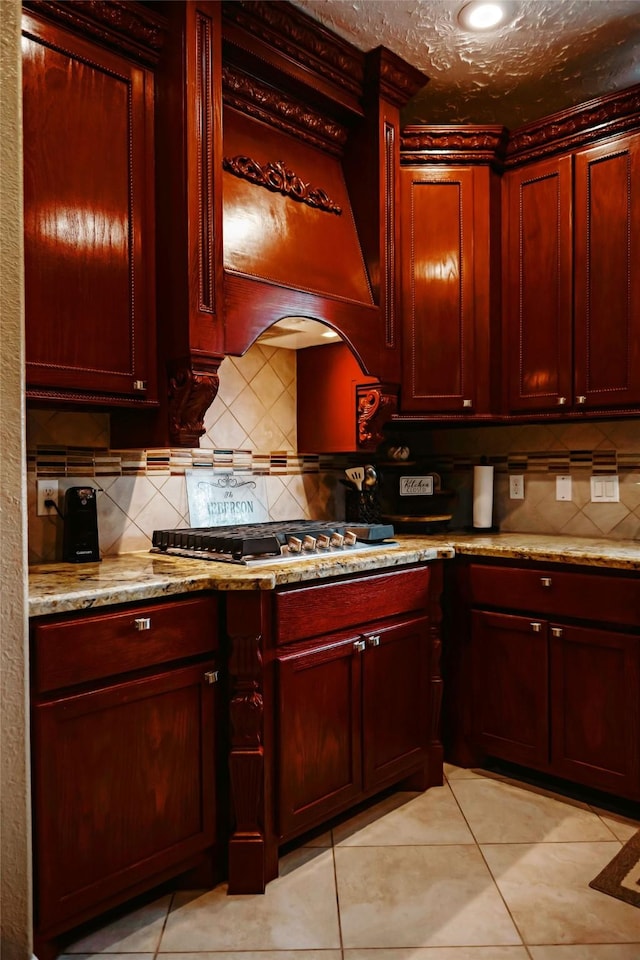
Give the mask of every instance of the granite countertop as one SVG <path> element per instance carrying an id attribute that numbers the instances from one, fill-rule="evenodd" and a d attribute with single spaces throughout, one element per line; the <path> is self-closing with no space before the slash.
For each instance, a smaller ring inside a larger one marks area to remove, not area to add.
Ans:
<path id="1" fill-rule="evenodd" d="M 30 567 L 29 579 L 29 614 L 33 617 L 130 602 L 138 602 L 203 590 L 269 590 L 282 585 L 439 559 L 451 559 L 455 554 L 585 565 L 640 572 L 640 542 L 530 534 L 509 533 L 499 534 L 451 533 L 439 535 L 397 535 L 398 546 L 369 547 L 365 552 L 285 563 L 275 560 L 254 567 L 186 559 L 145 552 L 125 554 L 104 558 L 101 563 L 74 564 L 52 563 Z"/>
<path id="2" fill-rule="evenodd" d="M 29 613 L 31 617 L 79 610 L 128 602 L 143 601 L 174 595 L 206 590 L 270 590 L 279 586 L 317 579 L 364 572 L 454 556 L 454 550 L 445 540 L 434 545 L 429 537 L 397 537 L 397 545 L 370 546 L 363 551 L 306 560 L 287 561 L 270 560 L 253 567 L 214 561 L 201 561 L 147 552 L 139 552 L 106 557 L 99 563 L 51 563 L 29 567 Z"/>

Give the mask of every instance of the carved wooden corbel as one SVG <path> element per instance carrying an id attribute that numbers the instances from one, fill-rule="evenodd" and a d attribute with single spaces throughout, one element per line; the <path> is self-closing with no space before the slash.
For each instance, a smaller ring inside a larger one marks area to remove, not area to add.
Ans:
<path id="1" fill-rule="evenodd" d="M 200 437 L 205 433 L 204 416 L 217 394 L 220 381 L 217 372 L 197 372 L 185 365 L 174 369 L 169 379 L 169 435 L 171 444 L 180 447 L 198 447 Z"/>
<path id="2" fill-rule="evenodd" d="M 398 410 L 398 395 L 399 389 L 396 384 L 380 384 L 362 385 L 356 385 L 356 405 L 357 437 L 358 449 L 374 449 L 384 440 L 383 427 Z"/>

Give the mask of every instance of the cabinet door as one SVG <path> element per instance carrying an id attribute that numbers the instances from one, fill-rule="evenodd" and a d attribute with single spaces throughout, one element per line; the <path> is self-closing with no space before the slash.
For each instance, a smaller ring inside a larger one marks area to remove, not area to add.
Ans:
<path id="1" fill-rule="evenodd" d="M 505 402 L 508 410 L 515 411 L 561 408 L 572 401 L 572 236 L 571 213 L 571 157 L 564 158 L 543 161 L 506 173 L 503 181 L 505 218 L 504 227 L 503 291 L 504 295 L 503 324 L 507 395 Z"/>
<path id="2" fill-rule="evenodd" d="M 633 799 L 640 799 L 640 641 L 639 637 L 599 629 L 551 625 L 551 714 L 552 734 L 551 743 L 553 772 L 567 779 Z"/>
<path id="3" fill-rule="evenodd" d="M 421 617 L 404 624 L 387 627 L 365 634 L 366 649 L 362 655 L 363 683 L 363 761 L 365 790 L 383 786 L 416 769 L 422 759 L 426 763 L 429 738 L 429 653 L 428 618 Z"/>
<path id="4" fill-rule="evenodd" d="M 574 210 L 575 236 L 575 390 L 580 403 L 586 407 L 626 406 L 640 404 L 640 229 L 640 134 L 633 134 L 578 152 L 575 157 L 575 187 Z"/>
<path id="5" fill-rule="evenodd" d="M 538 767 L 547 767 L 549 746 L 548 693 L 548 652 L 547 623 L 520 616 L 474 611 L 472 617 L 473 722 L 476 742 L 490 755 L 515 762 Z"/>
<path id="6" fill-rule="evenodd" d="M 474 188 L 473 169 L 441 169 L 405 168 L 401 172 L 401 237 L 404 370 L 400 408 L 406 411 L 437 412 L 471 412 L 475 406 L 476 390 L 474 363 L 474 249 L 473 204 Z"/>
<path id="7" fill-rule="evenodd" d="M 362 638 L 351 637 L 333 643 L 329 642 L 303 651 L 278 655 L 277 663 L 278 695 L 278 796 L 280 837 L 285 839 L 321 822 L 352 803 L 360 796 L 362 787 L 361 762 L 361 653 L 355 648 Z"/>
<path id="8" fill-rule="evenodd" d="M 68 928 L 64 921 L 110 898 L 117 903 L 117 894 L 213 846 L 215 839 L 214 688 L 206 682 L 205 672 L 214 668 L 211 662 L 204 663 L 39 704 L 33 709 L 34 813 L 36 864 L 36 923 L 40 932 Z"/>
<path id="9" fill-rule="evenodd" d="M 42 396 L 49 387 L 57 396 L 114 394 L 141 400 L 153 398 L 155 387 L 155 335 L 153 193 L 153 78 L 150 72 L 55 25 L 48 24 L 31 15 L 23 15 L 23 42 L 25 289 L 27 385 L 30 395 Z"/>

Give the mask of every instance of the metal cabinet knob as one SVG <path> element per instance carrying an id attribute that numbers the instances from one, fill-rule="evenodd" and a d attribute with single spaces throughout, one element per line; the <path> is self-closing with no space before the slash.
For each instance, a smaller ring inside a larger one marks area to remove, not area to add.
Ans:
<path id="1" fill-rule="evenodd" d="M 206 671 L 204 675 L 204 679 L 206 683 L 211 685 L 216 683 L 219 679 L 219 670 L 214 670 L 212 671 Z"/>
<path id="2" fill-rule="evenodd" d="M 540 622 L 531 622 L 531 628 L 533 632 L 537 633 L 541 632 L 542 628 L 542 623 Z"/>
<path id="3" fill-rule="evenodd" d="M 540 580 L 542 586 L 546 588 L 550 588 L 552 584 L 552 582 L 551 578 L 547 577 L 541 577 Z"/>
<path id="4" fill-rule="evenodd" d="M 145 631 L 151 629 L 151 618 L 142 617 L 134 619 L 134 626 L 137 631 Z"/>
<path id="5" fill-rule="evenodd" d="M 567 398 L 564 396 L 559 396 L 557 399 L 557 405 L 564 406 L 567 402 Z"/>
<path id="6" fill-rule="evenodd" d="M 474 402 L 470 399 L 463 399 L 462 406 L 463 404 L 463 408 L 472 408 Z"/>
<path id="7" fill-rule="evenodd" d="M 366 647 L 366 642 L 363 638 L 363 640 L 358 640 L 354 642 L 353 646 L 354 652 L 360 653 L 364 652 Z"/>
<path id="8" fill-rule="evenodd" d="M 367 644 L 371 647 L 376 647 L 380 645 L 380 635 L 372 635 L 367 638 Z"/>
<path id="9" fill-rule="evenodd" d="M 553 627 L 552 626 L 551 631 L 553 637 L 562 637 L 563 633 L 563 628 L 559 627 Z"/>
<path id="10" fill-rule="evenodd" d="M 585 395 L 578 395 L 576 398 L 576 403 L 580 405 L 582 405 L 586 404 L 587 398 Z"/>

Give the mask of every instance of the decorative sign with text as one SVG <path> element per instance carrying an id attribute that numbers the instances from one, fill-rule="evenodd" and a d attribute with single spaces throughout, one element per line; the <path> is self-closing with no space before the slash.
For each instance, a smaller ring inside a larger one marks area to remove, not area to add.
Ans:
<path id="1" fill-rule="evenodd" d="M 433 495 L 433 475 L 425 476 L 401 476 L 399 479 L 399 492 L 400 496 L 429 496 Z"/>
<path id="2" fill-rule="evenodd" d="M 189 509 L 189 524 L 193 527 L 228 526 L 242 524 L 262 523 L 269 520 L 269 515 L 264 477 L 244 474 L 218 473 L 199 470 L 185 471 Z"/>

